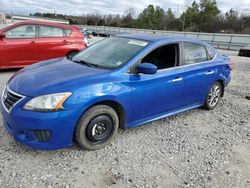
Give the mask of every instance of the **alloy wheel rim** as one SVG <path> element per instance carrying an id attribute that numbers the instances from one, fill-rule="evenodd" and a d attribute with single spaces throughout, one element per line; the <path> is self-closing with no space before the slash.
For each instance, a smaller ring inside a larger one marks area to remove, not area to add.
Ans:
<path id="1" fill-rule="evenodd" d="M 209 106 L 214 107 L 218 102 L 221 94 L 221 90 L 219 85 L 216 85 L 212 86 L 212 87 L 208 95 L 208 102 Z"/>

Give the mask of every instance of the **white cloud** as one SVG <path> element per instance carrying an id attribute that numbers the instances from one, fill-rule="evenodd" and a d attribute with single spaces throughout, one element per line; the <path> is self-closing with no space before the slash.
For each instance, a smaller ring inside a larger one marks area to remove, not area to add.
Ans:
<path id="1" fill-rule="evenodd" d="M 62 1 L 50 0 L 37 1 L 33 0 L 0 0 L 0 11 L 2 11 L 14 14 L 26 14 L 38 12 L 55 12 L 59 14 L 63 14 L 80 15 L 90 13 L 109 14 L 115 14 L 119 13 L 122 14 L 129 8 L 134 8 L 136 13 L 137 14 L 150 4 L 159 5 L 165 9 L 172 8 L 176 15 L 181 13 L 184 9 L 186 4 L 191 4 L 193 0 L 145 0 L 141 1 L 137 0 L 101 0 L 66 0 Z M 240 12 L 248 13 L 250 14 L 250 0 L 217 0 L 218 5 L 222 12 L 225 12 L 232 8 Z"/>
<path id="2" fill-rule="evenodd" d="M 231 9 L 232 8 L 237 11 L 241 13 L 243 13 L 250 14 L 250 1 L 248 0 L 218 0 L 217 3 L 220 8 L 223 11 L 221 12 L 225 12 Z"/>

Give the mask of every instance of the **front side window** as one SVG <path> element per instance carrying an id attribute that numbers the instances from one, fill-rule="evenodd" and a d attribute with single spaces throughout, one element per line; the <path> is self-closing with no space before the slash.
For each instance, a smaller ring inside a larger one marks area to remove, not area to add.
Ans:
<path id="1" fill-rule="evenodd" d="M 34 25 L 20 25 L 22 26 L 18 26 L 8 30 L 8 31 L 5 32 L 6 38 L 11 38 L 9 39 L 14 38 L 35 38 L 36 34 L 36 26 Z"/>
<path id="2" fill-rule="evenodd" d="M 40 26 L 40 37 L 62 37 L 64 36 L 64 32 L 62 28 L 50 26 Z"/>
<path id="3" fill-rule="evenodd" d="M 165 69 L 177 66 L 178 65 L 179 55 L 179 45 L 177 44 L 166 44 L 168 45 L 161 46 L 157 48 L 151 52 L 140 61 L 143 63 L 150 63 L 156 65 L 158 70 Z"/>
<path id="4" fill-rule="evenodd" d="M 83 51 L 74 56 L 73 61 L 79 63 L 80 63 L 91 66 L 107 68 L 112 69 L 114 69 L 121 66 L 125 64 L 146 46 L 147 46 L 149 42 L 147 41 L 127 38 L 111 37 L 112 38 L 105 39 L 87 48 Z"/>
<path id="5" fill-rule="evenodd" d="M 184 64 L 186 65 L 198 63 L 202 62 L 207 61 L 207 54 L 204 46 L 203 46 L 199 44 L 187 42 L 185 42 L 183 43 L 184 51 Z"/>

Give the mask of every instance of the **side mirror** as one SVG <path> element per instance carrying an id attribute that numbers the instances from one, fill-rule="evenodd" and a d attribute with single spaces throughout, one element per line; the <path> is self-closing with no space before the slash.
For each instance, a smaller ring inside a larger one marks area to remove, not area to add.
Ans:
<path id="1" fill-rule="evenodd" d="M 0 39 L 5 38 L 7 36 L 3 33 L 0 33 Z"/>
<path id="2" fill-rule="evenodd" d="M 157 71 L 157 66 L 154 65 L 150 63 L 145 63 L 147 62 L 143 63 L 142 63 L 137 66 L 137 71 L 138 73 L 149 74 L 155 74 Z"/>

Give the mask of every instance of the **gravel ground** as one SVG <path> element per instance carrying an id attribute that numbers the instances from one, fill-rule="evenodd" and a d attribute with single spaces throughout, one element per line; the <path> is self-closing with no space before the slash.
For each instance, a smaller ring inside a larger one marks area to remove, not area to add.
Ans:
<path id="1" fill-rule="evenodd" d="M 2 124 L 2 118 L 0 114 L 0 183 L 1 187 L 90 187 L 205 187 L 250 187 L 250 101 L 244 97 L 250 94 L 250 59 L 236 56 L 236 52 L 222 51 L 227 54 L 237 63 L 232 75 L 232 82 L 226 90 L 225 96 L 215 110 L 209 111 L 197 109 L 186 112 L 148 124 L 139 128 L 124 131 L 120 130 L 117 136 L 110 145 L 97 151 L 85 151 L 76 146 L 55 151 L 40 151 L 29 148 L 18 143 L 4 131 Z M 0 92 L 6 82 L 15 71 L 0 71 Z"/>

